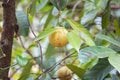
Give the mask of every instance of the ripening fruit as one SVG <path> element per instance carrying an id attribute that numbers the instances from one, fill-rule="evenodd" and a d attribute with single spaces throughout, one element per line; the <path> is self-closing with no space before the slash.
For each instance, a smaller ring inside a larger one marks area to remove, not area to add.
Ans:
<path id="1" fill-rule="evenodd" d="M 56 27 L 56 31 L 54 32 L 49 36 L 49 40 L 52 45 L 56 47 L 62 47 L 66 45 L 68 41 L 67 38 L 67 34 L 68 32 L 65 28 L 61 27 Z"/>
<path id="2" fill-rule="evenodd" d="M 64 66 L 60 68 L 57 72 L 57 77 L 58 75 L 59 80 L 71 80 L 72 78 L 72 71 L 66 66 Z"/>

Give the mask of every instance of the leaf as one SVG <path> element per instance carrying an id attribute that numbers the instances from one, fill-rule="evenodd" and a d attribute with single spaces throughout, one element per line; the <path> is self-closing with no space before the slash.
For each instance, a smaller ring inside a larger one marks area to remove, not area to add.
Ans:
<path id="1" fill-rule="evenodd" d="M 99 58 L 103 58 L 107 57 L 111 54 L 115 54 L 116 52 L 113 50 L 109 48 L 102 46 L 90 46 L 92 47 L 88 47 L 81 49 L 79 54 L 77 55 L 81 56 L 81 54 L 85 54 L 87 56 L 92 56 L 93 55 L 98 57 Z"/>
<path id="2" fill-rule="evenodd" d="M 35 42 L 31 43 L 28 47 L 28 49 L 34 48 L 36 45 L 36 43 Z"/>
<path id="3" fill-rule="evenodd" d="M 32 2 L 29 7 L 28 10 L 28 12 L 32 15 L 34 15 L 36 11 L 36 6 L 37 0 L 32 0 Z"/>
<path id="4" fill-rule="evenodd" d="M 85 1 L 84 10 L 84 14 L 81 20 L 81 24 L 85 24 L 91 21 L 93 21 L 97 14 L 101 12 L 102 10 L 106 8 L 108 1 L 109 0 L 91 0 L 93 1 L 89 0 L 87 0 Z"/>
<path id="5" fill-rule="evenodd" d="M 108 36 L 102 34 L 98 34 L 94 37 L 104 40 L 105 40 L 119 47 L 120 47 L 120 42 Z"/>
<path id="6" fill-rule="evenodd" d="M 56 57 L 55 56 L 51 56 L 48 60 L 46 58 L 43 62 L 44 68 L 46 69 L 50 69 L 51 67 L 54 68 L 50 73 L 52 76 L 56 71 L 56 69 L 54 67 L 56 63 Z M 40 63 L 40 65 L 41 65 L 41 64 Z"/>
<path id="7" fill-rule="evenodd" d="M 114 27 L 117 35 L 120 36 L 120 28 L 119 21 L 120 20 L 116 19 L 114 21 Z"/>
<path id="8" fill-rule="evenodd" d="M 71 64 L 67 64 L 67 67 L 74 73 L 80 77 L 78 78 L 82 78 L 83 74 L 84 76 L 85 70 L 76 66 Z"/>
<path id="9" fill-rule="evenodd" d="M 59 10 L 64 10 L 68 2 L 68 0 L 50 0 L 53 5 Z"/>
<path id="10" fill-rule="evenodd" d="M 35 80 L 34 77 L 35 76 L 30 76 L 26 79 L 29 80 Z"/>
<path id="11" fill-rule="evenodd" d="M 46 21 L 44 25 L 44 30 L 46 28 L 52 19 L 53 18 L 52 13 L 53 8 L 52 8 L 49 13 Z"/>
<path id="12" fill-rule="evenodd" d="M 103 46 L 107 47 L 110 46 L 111 43 L 107 42 L 109 41 L 103 40 L 102 40 L 96 37 L 96 34 L 95 37 L 95 42 L 97 46 Z"/>
<path id="13" fill-rule="evenodd" d="M 120 80 L 118 76 L 116 74 L 112 74 L 112 76 L 111 74 L 112 80 Z"/>
<path id="14" fill-rule="evenodd" d="M 47 74 L 43 74 L 41 78 L 37 80 L 50 80 L 51 78 L 48 72 Z"/>
<path id="15" fill-rule="evenodd" d="M 53 28 L 50 28 L 48 29 L 47 29 L 39 33 L 40 34 L 36 37 L 35 41 L 39 41 L 39 40 L 44 38 L 51 34 L 52 33 L 57 29 Z"/>
<path id="16" fill-rule="evenodd" d="M 94 19 L 98 11 L 98 9 L 92 9 L 94 10 L 84 12 L 84 14 L 82 18 L 81 19 L 81 24 L 85 24 L 85 23 L 89 22 L 89 21 Z"/>
<path id="17" fill-rule="evenodd" d="M 79 24 L 71 19 L 67 19 L 67 21 L 71 26 L 73 29 L 80 31 L 81 34 L 82 32 L 81 36 L 83 40 L 84 38 L 85 43 L 90 46 L 94 46 L 95 44 L 93 40 L 93 37 L 92 36 L 86 28 L 84 28 L 84 26 L 80 24 Z"/>
<path id="18" fill-rule="evenodd" d="M 94 19 L 98 11 L 99 10 L 95 7 L 94 2 L 90 1 L 86 1 L 84 5 L 84 13 L 82 18 L 81 19 L 81 24 L 84 24 Z"/>
<path id="19" fill-rule="evenodd" d="M 18 64 L 21 66 L 25 66 L 28 62 L 28 59 L 21 56 L 17 55 L 16 59 Z"/>
<path id="20" fill-rule="evenodd" d="M 79 32 L 75 31 L 72 31 L 68 33 L 67 36 L 69 43 L 79 52 L 80 47 L 83 41 L 81 40 L 79 35 L 77 33 Z"/>
<path id="21" fill-rule="evenodd" d="M 92 37 L 91 39 L 89 35 L 84 33 L 85 32 L 80 32 L 81 39 L 83 39 L 83 41 L 84 41 L 86 45 L 91 46 L 95 46 L 96 45 L 93 40 Z"/>
<path id="22" fill-rule="evenodd" d="M 108 59 L 110 63 L 114 68 L 115 66 L 115 70 L 116 68 L 120 74 L 120 54 L 111 54 Z"/>
<path id="23" fill-rule="evenodd" d="M 108 5 L 110 1 L 111 0 L 94 0 L 97 8 L 105 9 Z M 109 2 L 108 3 L 108 1 L 109 1 Z"/>
<path id="24" fill-rule="evenodd" d="M 57 16 L 59 13 L 58 9 L 55 7 L 53 7 L 52 14 L 53 16 Z"/>
<path id="25" fill-rule="evenodd" d="M 111 0 L 111 3 L 119 4 L 120 6 L 120 4 L 119 0 Z"/>
<path id="26" fill-rule="evenodd" d="M 103 59 L 99 59 L 98 63 L 91 69 L 85 73 L 85 74 L 82 80 L 103 80 L 105 77 L 113 68 L 109 63 L 107 59 L 108 58 L 101 58 Z"/>
<path id="27" fill-rule="evenodd" d="M 55 54 L 56 52 L 55 47 L 54 47 L 50 44 L 49 44 L 47 49 L 45 53 L 46 59 L 49 60 L 49 58 Z"/>
<path id="28" fill-rule="evenodd" d="M 20 35 L 24 36 L 28 36 L 29 30 L 29 25 L 30 27 L 29 22 L 27 16 L 23 11 L 16 11 L 16 15 L 19 27 L 19 31 Z"/>
<path id="29" fill-rule="evenodd" d="M 85 70 L 94 66 L 98 60 L 97 58 L 94 58 L 92 59 L 88 62 L 87 62 L 82 65 L 81 66 L 82 69 L 86 69 Z"/>
<path id="30" fill-rule="evenodd" d="M 19 79 L 17 80 L 27 80 L 28 76 L 29 78 L 30 73 L 33 63 L 32 61 L 29 61 L 24 68 Z"/>
<path id="31" fill-rule="evenodd" d="M 46 69 L 50 67 L 54 64 L 56 63 L 55 57 L 53 56 L 52 56 L 48 59 L 50 60 L 44 60 L 44 66 Z"/>
<path id="32" fill-rule="evenodd" d="M 102 16 L 102 27 L 103 29 L 108 27 L 108 26 L 110 22 L 110 17 L 111 13 L 110 6 L 110 0 L 109 1 L 107 5 L 105 10 L 103 11 L 105 11 L 103 15 Z"/>
<path id="33" fill-rule="evenodd" d="M 49 0 L 42 0 L 42 2 L 36 7 L 36 11 L 39 12 L 39 10 L 40 10 L 44 7 L 45 7 Z"/>
<path id="34" fill-rule="evenodd" d="M 109 47 L 119 53 L 120 51 L 120 47 L 117 46 L 113 44 L 112 43 Z M 120 37 L 116 37 L 118 38 L 115 38 L 115 40 L 120 42 Z"/>
<path id="35" fill-rule="evenodd" d="M 43 74 L 41 78 L 39 79 L 37 80 L 41 80 L 40 79 L 42 80 L 46 80 L 45 79 L 47 75 L 48 74 Z"/>

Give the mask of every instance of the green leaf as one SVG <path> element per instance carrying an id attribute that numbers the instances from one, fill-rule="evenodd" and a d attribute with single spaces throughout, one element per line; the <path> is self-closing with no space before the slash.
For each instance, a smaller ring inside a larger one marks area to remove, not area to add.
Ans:
<path id="1" fill-rule="evenodd" d="M 116 19 L 114 21 L 114 27 L 117 35 L 120 36 L 120 30 L 119 21 L 120 20 Z"/>
<path id="2" fill-rule="evenodd" d="M 85 11 L 83 17 L 81 19 L 81 23 L 84 24 L 94 19 L 98 11 L 98 9 L 94 9 L 90 11 Z"/>
<path id="3" fill-rule="evenodd" d="M 102 40 L 96 37 L 96 34 L 95 37 L 95 42 L 97 46 L 103 46 L 107 47 L 110 46 L 111 43 L 107 42 L 109 41 L 103 40 Z"/>
<path id="4" fill-rule="evenodd" d="M 42 79 L 40 80 L 45 80 L 47 76 L 47 74 L 43 74 L 41 78 L 39 79 L 37 80 L 39 80 Z"/>
<path id="5" fill-rule="evenodd" d="M 109 1 L 107 5 L 105 10 L 103 11 L 105 11 L 103 15 L 102 16 L 102 27 L 103 29 L 108 27 L 108 26 L 110 22 L 110 17 L 111 13 L 110 6 L 110 0 Z M 100 0 L 100 1 L 101 1 L 102 0 Z"/>
<path id="6" fill-rule="evenodd" d="M 49 73 L 45 74 L 43 74 L 41 78 L 38 80 L 51 80 L 51 75 L 50 77 Z"/>
<path id="7" fill-rule="evenodd" d="M 42 2 L 36 7 L 36 11 L 39 12 L 39 10 L 40 10 L 44 7 L 45 7 L 49 0 L 42 0 Z"/>
<path id="8" fill-rule="evenodd" d="M 108 1 L 109 0 L 87 0 L 85 1 L 84 10 L 84 14 L 81 20 L 81 23 L 84 24 L 89 23 L 87 22 L 93 21 L 97 14 L 101 12 L 102 10 L 106 8 Z"/>
<path id="9" fill-rule="evenodd" d="M 83 41 L 84 41 L 86 45 L 91 46 L 95 46 L 96 45 L 94 41 L 93 42 L 93 38 L 92 38 L 87 34 L 83 32 L 80 32 L 81 39 L 83 39 Z"/>
<path id="10" fill-rule="evenodd" d="M 33 63 L 32 61 L 29 61 L 24 68 L 19 79 L 17 80 L 27 80 L 28 76 L 29 78 L 30 73 Z"/>
<path id="11" fill-rule="evenodd" d="M 109 6 L 108 5 L 110 1 L 111 0 L 94 0 L 97 8 L 105 9 L 107 7 L 105 6 Z M 108 1 L 109 1 L 109 2 L 108 3 Z"/>
<path id="12" fill-rule="evenodd" d="M 108 36 L 101 34 L 97 34 L 96 37 L 97 38 L 108 41 L 109 42 L 119 47 L 120 47 L 120 42 Z"/>
<path id="13" fill-rule="evenodd" d="M 91 34 L 89 32 L 83 25 L 79 24 L 71 19 L 67 19 L 68 23 L 70 24 L 73 29 L 80 31 L 82 39 L 84 39 L 85 43 L 90 46 L 94 46 L 95 44 L 93 40 L 93 38 Z"/>
<path id="14" fill-rule="evenodd" d="M 53 5 L 59 10 L 64 10 L 68 2 L 68 0 L 50 0 Z"/>
<path id="15" fill-rule="evenodd" d="M 51 56 L 48 61 L 46 58 L 43 62 L 44 68 L 46 69 L 50 69 L 51 67 L 54 68 L 50 73 L 52 76 L 56 71 L 56 69 L 54 67 L 56 63 L 56 56 Z M 41 65 L 41 64 L 40 63 L 40 65 Z"/>
<path id="16" fill-rule="evenodd" d="M 75 66 L 71 64 L 67 64 L 67 67 L 74 73 L 80 77 L 78 78 L 82 78 L 83 74 L 84 76 L 85 70 L 79 67 Z"/>
<path id="17" fill-rule="evenodd" d="M 79 35 L 77 34 L 78 32 L 74 30 L 70 32 L 67 34 L 67 37 L 69 42 L 73 47 L 74 48 L 79 52 L 80 47 L 83 41 L 81 40 Z"/>
<path id="18" fill-rule="evenodd" d="M 36 43 L 34 42 L 30 44 L 27 49 L 30 49 L 35 47 L 36 45 Z"/>
<path id="19" fill-rule="evenodd" d="M 115 66 L 115 70 L 116 68 L 120 74 L 120 54 L 111 54 L 108 59 L 110 63 L 114 68 Z"/>
<path id="20" fill-rule="evenodd" d="M 49 44 L 47 49 L 45 53 L 46 59 L 49 60 L 51 56 L 53 56 L 56 52 L 55 47 L 50 44 Z"/>
<path id="21" fill-rule="evenodd" d="M 99 59 L 98 63 L 91 69 L 85 73 L 85 74 L 82 80 L 103 80 L 105 77 L 113 68 L 109 63 L 107 58 L 101 58 L 103 59 Z"/>
<path id="22" fill-rule="evenodd" d="M 35 41 L 39 41 L 39 40 L 44 38 L 51 34 L 52 33 L 57 29 L 53 28 L 50 28 L 48 29 L 47 29 L 39 33 L 40 34 L 36 37 Z"/>
<path id="23" fill-rule="evenodd" d="M 112 74 L 112 76 L 111 74 L 112 80 L 120 80 L 118 76 L 116 74 Z"/>
<path id="24" fill-rule="evenodd" d="M 21 56 L 17 55 L 16 59 L 18 64 L 21 66 L 25 66 L 28 62 L 28 59 Z"/>
<path id="25" fill-rule="evenodd" d="M 94 19 L 98 11 L 99 10 L 95 7 L 94 2 L 90 1 L 86 0 L 88 1 L 85 1 L 84 8 L 84 14 L 82 18 L 81 19 L 81 23 L 84 24 Z"/>
<path id="26" fill-rule="evenodd" d="M 36 12 L 36 6 L 37 0 L 32 0 L 32 2 L 29 7 L 28 9 L 28 13 L 31 13 L 29 14 L 34 15 Z"/>
<path id="27" fill-rule="evenodd" d="M 112 43 L 109 47 L 119 53 L 120 51 L 120 47 L 117 46 L 113 44 Z M 115 38 L 115 40 L 120 42 L 120 37 L 116 37 L 118 38 Z"/>
<path id="28" fill-rule="evenodd" d="M 111 54 L 115 54 L 116 52 L 113 50 L 109 48 L 102 46 L 90 46 L 92 47 L 88 47 L 81 49 L 79 54 L 78 54 L 80 58 L 81 54 L 83 54 L 87 56 L 93 56 L 91 55 L 96 56 L 99 58 L 103 58 L 107 57 Z"/>
<path id="29" fill-rule="evenodd" d="M 119 4 L 120 6 L 120 4 L 119 0 L 111 0 L 111 3 Z"/>
<path id="30" fill-rule="evenodd" d="M 53 7 L 52 14 L 54 16 L 58 16 L 59 12 L 57 8 L 55 7 Z"/>
<path id="31" fill-rule="evenodd" d="M 94 58 L 92 59 L 88 62 L 87 62 L 82 65 L 81 66 L 82 69 L 86 69 L 85 70 L 94 66 L 98 60 L 97 58 Z"/>
<path id="32" fill-rule="evenodd" d="M 53 8 L 52 8 L 49 13 L 46 21 L 44 25 L 44 30 L 46 28 L 52 19 L 53 18 L 52 13 Z"/>
<path id="33" fill-rule="evenodd" d="M 48 59 L 50 60 L 44 60 L 44 65 L 46 69 L 50 67 L 54 64 L 56 63 L 55 57 L 53 56 L 52 56 Z"/>
<path id="34" fill-rule="evenodd" d="M 16 14 L 17 19 L 19 27 L 19 31 L 20 35 L 24 36 L 28 36 L 29 31 L 29 27 L 30 25 L 26 14 L 22 11 L 17 11 Z"/>

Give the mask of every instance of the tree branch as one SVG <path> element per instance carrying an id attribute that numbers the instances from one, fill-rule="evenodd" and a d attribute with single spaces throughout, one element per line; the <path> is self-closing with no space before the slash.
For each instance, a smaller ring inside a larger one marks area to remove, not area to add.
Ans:
<path id="1" fill-rule="evenodd" d="M 15 0 L 3 0 L 3 5 L 2 3 L 3 11 L 3 21 L 4 19 L 2 34 L 1 33 L 1 38 L 0 45 L 2 45 L 1 48 L 4 53 L 6 56 L 0 59 L 0 67 L 3 68 L 11 66 L 10 65 L 11 59 L 12 47 L 14 35 L 15 28 L 18 27 L 17 22 L 16 16 L 15 13 Z M 9 68 L 8 68 L 4 70 L 0 70 L 0 80 L 10 80 L 8 77 Z"/>

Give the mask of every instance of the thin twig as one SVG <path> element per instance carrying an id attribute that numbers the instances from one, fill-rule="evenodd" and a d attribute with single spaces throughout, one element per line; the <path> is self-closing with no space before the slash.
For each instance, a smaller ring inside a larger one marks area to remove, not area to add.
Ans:
<path id="1" fill-rule="evenodd" d="M 71 57 L 74 53 L 74 52 L 68 55 L 60 61 L 54 64 L 49 68 L 47 69 L 36 78 L 35 80 L 38 80 L 42 78 L 42 75 L 53 70 L 54 68 L 67 59 Z M 54 78 L 53 76 L 52 78 Z"/>
<path id="2" fill-rule="evenodd" d="M 41 65 L 43 65 L 43 58 L 42 47 L 39 41 L 37 41 L 38 45 L 40 49 L 40 55 L 41 61 Z M 35 38 L 36 38 L 36 35 L 33 30 L 31 25 L 30 24 L 29 20 L 27 20 L 29 21 L 28 22 L 30 26 L 31 31 Z M 30 19 L 29 18 L 29 16 L 28 11 L 27 13 L 27 19 Z M 43 73 L 43 68 L 42 71 Z"/>
<path id="3" fill-rule="evenodd" d="M 15 75 L 17 71 L 21 69 L 21 67 L 18 68 L 8 77 L 11 78 Z"/>
<path id="4" fill-rule="evenodd" d="M 18 36 L 18 37 L 20 41 L 21 45 L 32 58 L 32 60 L 33 58 L 35 62 L 36 60 L 33 56 L 31 52 L 27 49 L 26 49 L 22 40 L 20 36 Z"/>
<path id="5" fill-rule="evenodd" d="M 53 77 L 51 78 L 54 79 L 56 80 L 57 79 L 69 77 L 74 74 L 72 73 L 69 74 L 61 76 Z"/>
<path id="6" fill-rule="evenodd" d="M 16 64 L 18 63 L 14 64 L 10 66 L 2 68 L 0 66 L 0 70 L 6 70 L 10 68 L 16 66 L 14 65 L 18 65 Z"/>
<path id="7" fill-rule="evenodd" d="M 77 1 L 72 10 L 72 16 L 73 14 L 75 11 L 75 10 L 79 4 L 79 3 L 83 2 L 81 0 Z"/>
<path id="8" fill-rule="evenodd" d="M 67 56 L 57 63 L 53 64 L 53 65 L 49 70 L 49 72 L 53 70 L 56 66 L 60 64 L 67 59 L 71 57 L 74 53 L 71 53 L 71 54 Z"/>

